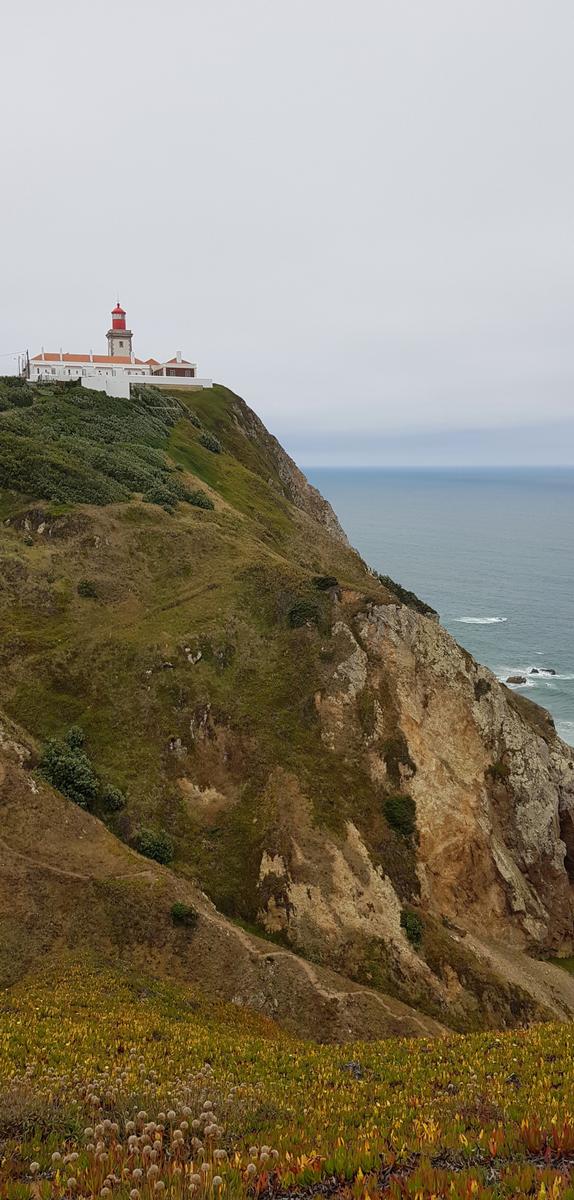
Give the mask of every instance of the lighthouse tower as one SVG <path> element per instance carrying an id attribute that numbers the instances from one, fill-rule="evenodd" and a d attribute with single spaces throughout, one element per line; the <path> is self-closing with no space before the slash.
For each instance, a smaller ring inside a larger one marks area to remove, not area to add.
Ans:
<path id="1" fill-rule="evenodd" d="M 132 331 L 126 328 L 126 311 L 120 306 L 119 300 L 112 312 L 112 325 L 107 334 L 108 348 L 109 355 L 113 357 L 131 357 L 132 353 L 132 340 L 133 336 Z"/>

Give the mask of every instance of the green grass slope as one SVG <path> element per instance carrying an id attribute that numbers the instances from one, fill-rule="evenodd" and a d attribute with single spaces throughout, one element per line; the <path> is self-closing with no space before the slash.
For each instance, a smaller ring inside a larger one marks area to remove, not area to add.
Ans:
<path id="1" fill-rule="evenodd" d="M 243 401 L 223 386 L 186 395 L 140 388 L 125 402 L 70 384 L 34 386 L 6 379 L 0 382 L 0 661 L 3 710 L 33 739 L 36 766 L 53 785 L 104 822 L 113 835 L 202 888 L 223 914 L 248 928 L 258 928 L 261 853 L 288 854 L 288 834 L 303 795 L 312 827 L 342 838 L 349 817 L 361 832 L 374 864 L 390 877 L 405 906 L 404 918 L 425 963 L 438 975 L 450 957 L 470 999 L 455 1018 L 462 1027 L 531 1019 L 544 1011 L 482 966 L 432 917 L 422 926 L 409 906 L 419 904 L 415 835 L 403 826 L 411 817 L 400 795 L 401 771 L 409 756 L 399 730 L 384 743 L 388 782 L 374 783 L 364 761 L 377 701 L 391 730 L 397 719 L 388 682 L 382 677 L 378 695 L 363 694 L 358 705 L 360 728 L 338 748 L 322 739 L 317 703 L 349 649 L 336 627 L 374 603 L 421 602 L 373 575 L 343 537 L 334 515 Z M 344 947 L 337 959 L 316 948 L 314 956 L 359 982 L 425 1008 L 442 1023 L 449 1014 L 434 1008 L 423 986 L 412 997 L 408 981 L 392 972 L 383 944 Z"/>

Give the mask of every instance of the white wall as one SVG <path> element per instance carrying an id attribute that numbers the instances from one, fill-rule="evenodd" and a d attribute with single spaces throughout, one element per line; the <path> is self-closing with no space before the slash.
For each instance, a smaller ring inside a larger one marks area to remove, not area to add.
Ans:
<path id="1" fill-rule="evenodd" d="M 92 390 L 104 391 L 107 395 L 124 398 L 129 398 L 130 392 L 130 380 L 128 376 L 124 375 L 104 375 L 92 374 L 81 377 L 81 386 L 87 389 Z"/>
<path id="2" fill-rule="evenodd" d="M 214 385 L 211 379 L 192 377 L 171 377 L 143 374 L 131 373 L 128 367 L 100 367 L 96 364 L 79 367 L 55 363 L 55 372 L 37 364 L 30 364 L 30 381 L 50 382 L 79 380 L 84 388 L 94 390 L 105 391 L 108 395 L 127 398 L 130 394 L 130 383 L 146 385 L 162 388 L 210 388 Z"/>

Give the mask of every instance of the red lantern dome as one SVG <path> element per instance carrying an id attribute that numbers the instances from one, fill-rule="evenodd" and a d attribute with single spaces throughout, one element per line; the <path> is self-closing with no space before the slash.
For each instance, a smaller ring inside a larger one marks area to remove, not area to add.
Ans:
<path id="1" fill-rule="evenodd" d="M 126 328 L 126 314 L 124 309 L 120 306 L 119 300 L 112 312 L 112 329 L 125 330 Z"/>

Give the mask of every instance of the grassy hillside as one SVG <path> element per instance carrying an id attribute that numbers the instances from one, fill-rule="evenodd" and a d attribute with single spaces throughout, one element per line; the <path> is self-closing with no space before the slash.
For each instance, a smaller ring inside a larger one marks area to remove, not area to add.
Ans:
<path id="1" fill-rule="evenodd" d="M 371 572 L 346 542 L 334 515 L 243 401 L 223 387 L 182 395 L 143 387 L 123 402 L 69 383 L 37 386 L 0 380 L 0 660 L 3 712 L 24 731 L 33 752 L 29 765 L 68 798 L 97 817 L 121 843 L 174 870 L 183 884 L 202 889 L 236 927 L 262 933 L 262 922 L 278 943 L 288 944 L 285 922 L 266 919 L 289 907 L 284 874 L 298 871 L 308 897 L 317 879 L 327 900 L 334 888 L 335 862 L 351 877 L 351 932 L 331 939 L 305 928 L 294 946 L 314 962 L 349 977 L 348 988 L 375 989 L 389 998 L 386 1029 L 401 1023 L 401 1003 L 421 1008 L 435 1022 L 464 1030 L 548 1016 L 546 996 L 500 978 L 435 911 L 424 911 L 417 861 L 418 830 L 409 781 L 416 770 L 402 728 L 392 671 L 376 664 L 370 685 L 360 681 L 353 707 L 337 716 L 337 690 L 363 651 L 351 632 L 373 605 L 406 604 L 417 612 L 430 612 L 417 598 Z M 370 874 L 391 884 L 396 911 L 395 951 L 384 936 L 353 930 Z M 17 906 L 6 893 L 4 923 L 16 948 L 24 919 L 29 923 L 24 946 L 35 944 L 38 922 L 49 942 L 49 922 L 32 914 L 13 875 Z M 112 916 L 130 907 L 108 880 L 89 908 L 99 935 L 117 946 Z M 325 1028 L 341 1036 L 340 1008 L 322 998 Z M 4 978 L 14 978 L 26 955 L 6 952 Z M 349 821 L 364 844 L 369 866 L 348 840 Z M 63 916 L 57 937 L 77 937 Z"/>
<path id="2" fill-rule="evenodd" d="M 570 1176 L 574 1159 L 574 1034 L 571 1026 L 542 1026 L 526 1031 L 411 1042 L 405 1040 L 334 1048 L 299 1042 L 268 1022 L 197 992 L 156 983 L 141 973 L 112 974 L 103 964 L 84 957 L 79 963 L 64 959 L 2 995 L 0 1035 L 0 1191 L 7 1200 L 59 1200 L 70 1196 L 169 1197 L 267 1196 L 416 1197 L 573 1197 Z"/>
<path id="3" fill-rule="evenodd" d="M 86 735 L 86 751 L 103 777 L 127 797 L 124 810 L 108 817 L 112 830 L 132 842 L 143 826 L 168 834 L 179 869 L 192 871 L 223 910 L 247 920 L 256 919 L 256 875 L 261 841 L 276 813 L 265 789 L 271 770 L 278 766 L 301 773 L 319 817 L 337 827 L 349 809 L 351 779 L 365 806 L 381 804 L 355 763 L 322 747 L 312 696 L 340 650 L 331 633 L 333 598 L 316 583 L 329 575 L 350 591 L 352 605 L 390 597 L 353 552 L 335 541 L 290 502 L 274 459 L 241 422 L 237 399 L 221 387 L 192 397 L 188 414 L 175 398 L 149 396 L 120 405 L 104 396 L 66 386 L 34 390 L 30 407 L 13 407 L 0 414 L 0 478 L 3 513 L 0 596 L 5 708 L 41 744 L 79 724 Z M 152 472 L 162 471 L 162 489 L 178 487 L 188 498 L 203 492 L 214 505 L 210 512 L 184 499 L 167 506 L 144 502 L 133 471 L 122 476 L 124 458 L 139 463 L 144 449 L 154 453 Z M 73 475 L 73 484 L 45 484 L 46 446 Z M 201 443 L 207 430 L 223 447 L 218 454 Z M 167 416 L 157 417 L 156 405 L 166 405 Z M 22 461 L 34 463 L 24 479 Z M 389 827 L 391 847 L 402 851 Z M 29 495 L 13 490 L 17 482 Z"/>

